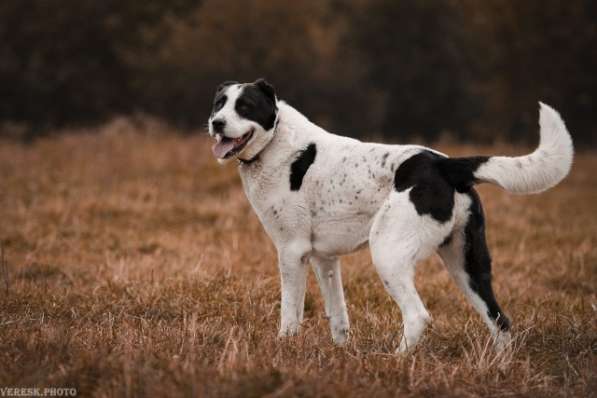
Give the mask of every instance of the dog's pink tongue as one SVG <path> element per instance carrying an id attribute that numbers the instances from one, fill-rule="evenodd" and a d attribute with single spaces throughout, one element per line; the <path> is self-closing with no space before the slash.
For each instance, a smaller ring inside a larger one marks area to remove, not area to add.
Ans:
<path id="1" fill-rule="evenodd" d="M 224 158 L 227 153 L 234 148 L 234 144 L 232 140 L 227 140 L 225 141 L 221 141 L 212 146 L 212 151 L 215 157 L 218 158 Z"/>

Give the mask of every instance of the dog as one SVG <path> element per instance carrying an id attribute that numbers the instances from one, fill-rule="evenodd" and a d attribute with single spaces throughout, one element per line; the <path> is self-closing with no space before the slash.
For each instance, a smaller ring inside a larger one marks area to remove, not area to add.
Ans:
<path id="1" fill-rule="evenodd" d="M 216 141 L 211 151 L 221 164 L 236 158 L 245 194 L 276 248 L 281 276 L 281 308 L 280 337 L 299 334 L 303 313 L 308 263 L 312 264 L 324 301 L 333 342 L 342 346 L 349 336 L 349 320 L 342 285 L 339 256 L 353 252 L 369 244 L 373 262 L 386 290 L 399 306 L 403 320 L 403 334 L 396 352 L 407 353 L 415 348 L 431 318 L 416 290 L 414 280 L 416 264 L 437 252 L 454 280 L 488 327 L 497 349 L 501 349 L 509 345 L 511 323 L 496 301 L 491 282 L 491 260 L 485 237 L 483 208 L 473 185 L 484 182 L 495 184 L 510 192 L 520 194 L 540 193 L 558 184 L 570 172 L 573 156 L 573 144 L 564 122 L 555 110 L 540 102 L 540 144 L 532 154 L 517 157 L 485 156 L 453 158 L 429 148 L 416 145 L 390 145 L 364 142 L 325 131 L 284 101 L 279 100 L 272 85 L 262 78 L 252 83 L 225 82 L 217 88 L 208 125 L 209 133 Z"/>

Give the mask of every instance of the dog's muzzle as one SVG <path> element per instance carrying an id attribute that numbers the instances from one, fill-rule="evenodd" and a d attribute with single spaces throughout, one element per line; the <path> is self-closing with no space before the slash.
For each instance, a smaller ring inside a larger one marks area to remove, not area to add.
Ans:
<path id="1" fill-rule="evenodd" d="M 216 134 L 216 143 L 212 147 L 212 151 L 215 157 L 219 159 L 226 159 L 231 157 L 243 150 L 252 137 L 254 132 L 254 128 L 251 128 L 249 131 L 240 137 L 236 138 L 230 138 L 225 136 L 221 134 Z"/>

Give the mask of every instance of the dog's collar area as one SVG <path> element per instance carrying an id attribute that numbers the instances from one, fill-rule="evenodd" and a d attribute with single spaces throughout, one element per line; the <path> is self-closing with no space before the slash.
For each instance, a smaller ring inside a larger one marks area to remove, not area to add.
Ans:
<path id="1" fill-rule="evenodd" d="M 260 152 L 252 158 L 247 160 L 240 158 L 238 158 L 239 163 L 245 165 L 249 165 L 258 160 L 259 156 L 261 152 Z"/>
<path id="2" fill-rule="evenodd" d="M 272 138 L 256 155 L 249 159 L 243 159 L 239 157 L 237 157 L 239 163 L 245 165 L 249 165 L 253 163 L 258 160 L 260 155 L 265 149 L 273 139 L 273 135 L 275 135 L 279 122 L 279 114 L 277 114 L 273 129 L 274 129 L 273 133 Z"/>

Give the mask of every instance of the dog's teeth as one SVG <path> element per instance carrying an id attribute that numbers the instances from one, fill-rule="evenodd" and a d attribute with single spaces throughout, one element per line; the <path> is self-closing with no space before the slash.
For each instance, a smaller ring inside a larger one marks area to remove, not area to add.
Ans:
<path id="1" fill-rule="evenodd" d="M 216 134 L 216 139 L 217 143 L 220 143 L 222 141 L 223 137 L 223 136 L 218 134 L 217 136 Z"/>

